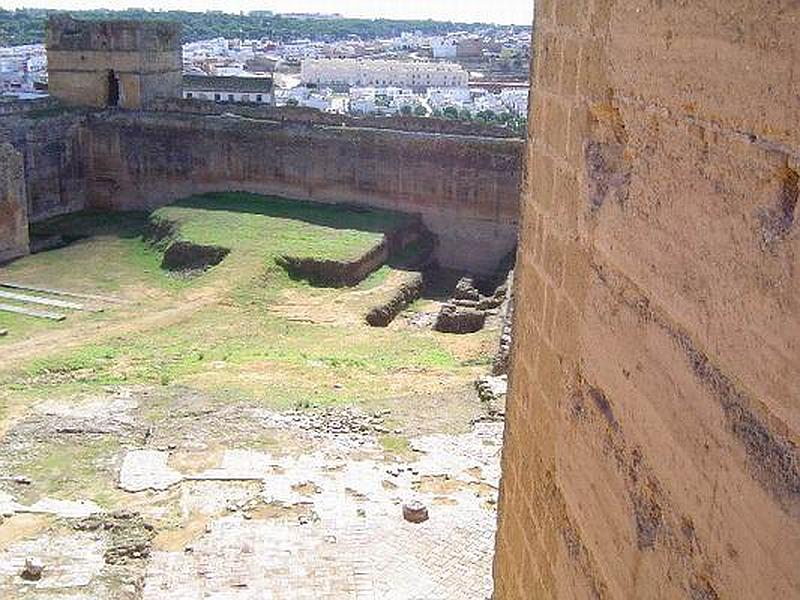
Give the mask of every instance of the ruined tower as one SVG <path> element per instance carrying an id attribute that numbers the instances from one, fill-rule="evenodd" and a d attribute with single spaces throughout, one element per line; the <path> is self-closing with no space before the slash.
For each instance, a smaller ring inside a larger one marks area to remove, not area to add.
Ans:
<path id="1" fill-rule="evenodd" d="M 129 109 L 145 108 L 154 98 L 180 97 L 182 64 L 180 26 L 174 23 L 139 21 L 78 21 L 64 14 L 50 18 L 47 34 L 47 50 L 50 94 L 68 104 L 95 107 L 117 106 Z"/>

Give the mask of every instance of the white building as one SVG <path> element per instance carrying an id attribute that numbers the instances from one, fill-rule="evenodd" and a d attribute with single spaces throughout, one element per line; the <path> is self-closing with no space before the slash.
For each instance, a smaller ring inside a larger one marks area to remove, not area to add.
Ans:
<path id="1" fill-rule="evenodd" d="M 431 39 L 431 47 L 433 58 L 439 59 L 446 58 L 456 58 L 458 47 L 458 40 L 454 38 L 446 38 L 439 37 Z"/>
<path id="2" fill-rule="evenodd" d="M 447 63 L 377 60 L 335 59 L 311 59 L 302 61 L 301 80 L 305 85 L 356 87 L 374 86 L 379 87 L 406 87 L 414 89 L 426 89 L 430 87 L 465 87 L 468 82 L 468 73 L 459 65 Z"/>
<path id="3" fill-rule="evenodd" d="M 460 108 L 470 105 L 472 99 L 472 95 L 469 89 L 462 88 L 456 89 L 447 89 L 438 88 L 428 90 L 427 95 L 427 99 L 431 108 L 437 108 L 442 109 L 450 106 L 454 106 Z"/>
<path id="4" fill-rule="evenodd" d="M 271 77 L 227 77 L 184 75 L 183 80 L 183 97 L 221 102 L 251 103 L 275 105 L 273 81 Z"/>
<path id="5" fill-rule="evenodd" d="M 402 112 L 404 105 L 413 111 L 418 106 L 424 106 L 422 99 L 409 88 L 398 88 L 394 87 L 380 88 L 351 88 L 349 94 L 349 109 L 352 114 L 361 115 L 371 114 L 386 115 L 392 115 Z"/>
<path id="6" fill-rule="evenodd" d="M 528 107 L 528 89 L 507 89 L 501 91 L 500 96 L 504 105 L 512 112 L 516 114 L 523 115 L 527 113 Z"/>

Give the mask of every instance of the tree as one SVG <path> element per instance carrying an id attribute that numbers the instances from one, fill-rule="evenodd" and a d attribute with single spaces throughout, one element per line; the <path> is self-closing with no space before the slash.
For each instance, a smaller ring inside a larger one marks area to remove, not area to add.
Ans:
<path id="1" fill-rule="evenodd" d="M 395 37 L 406 31 L 418 31 L 427 35 L 442 35 L 450 32 L 469 31 L 477 33 L 487 25 L 411 20 L 363 19 L 337 19 L 307 20 L 286 18 L 279 15 L 268 15 L 264 11 L 234 14 L 215 11 L 197 12 L 175 11 L 152 11 L 140 9 L 128 9 L 119 11 L 101 10 L 75 10 L 70 13 L 80 19 L 168 20 L 181 22 L 184 41 L 188 42 L 217 37 L 256 39 L 265 38 L 284 42 L 300 38 L 310 38 L 316 41 L 329 41 L 344 39 L 353 34 L 365 40 Z M 58 11 L 39 9 L 19 9 L 14 11 L 0 10 L 0 46 L 7 46 L 43 42 L 46 21 L 49 15 Z"/>
<path id="2" fill-rule="evenodd" d="M 415 116 L 419 117 L 423 117 L 427 116 L 428 112 L 426 108 L 423 105 L 419 104 L 414 107 L 413 112 Z"/>
<path id="3" fill-rule="evenodd" d="M 460 115 L 461 120 L 467 121 L 471 121 L 472 119 L 472 114 L 470 110 L 465 108 L 460 111 L 459 117 Z"/>
<path id="4" fill-rule="evenodd" d="M 288 106 L 292 106 L 294 107 L 299 106 L 299 101 L 295 98 L 288 98 L 286 102 L 287 107 Z"/>
<path id="5" fill-rule="evenodd" d="M 400 111 L 402 115 L 407 116 L 411 116 L 413 112 L 413 109 L 411 105 L 407 104 L 403 104 L 400 108 Z"/>
<path id="6" fill-rule="evenodd" d="M 491 110 L 485 109 L 486 110 L 479 111 L 476 116 L 479 121 L 486 123 L 492 123 L 496 122 L 497 118 L 495 113 Z"/>
<path id="7" fill-rule="evenodd" d="M 443 109 L 443 114 L 445 118 L 456 120 L 459 118 L 459 112 L 457 108 L 452 106 L 448 106 Z"/>

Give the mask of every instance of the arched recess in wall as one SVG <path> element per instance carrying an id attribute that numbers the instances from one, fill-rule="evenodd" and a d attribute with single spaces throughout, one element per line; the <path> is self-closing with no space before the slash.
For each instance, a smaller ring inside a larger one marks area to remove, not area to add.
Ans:
<path id="1" fill-rule="evenodd" d="M 120 96 L 119 80 L 114 70 L 112 69 L 107 72 L 107 106 L 112 107 L 118 107 Z"/>

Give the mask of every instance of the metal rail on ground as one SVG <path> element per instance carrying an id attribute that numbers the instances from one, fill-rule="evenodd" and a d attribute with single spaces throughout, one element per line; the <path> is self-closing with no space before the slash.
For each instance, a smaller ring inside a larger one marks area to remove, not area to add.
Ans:
<path id="1" fill-rule="evenodd" d="M 97 313 L 103 312 L 103 308 L 92 307 L 77 303 L 61 300 L 8 292 L 0 290 L 0 299 L 12 300 L 20 302 L 36 304 L 58 308 Z"/>
<path id="2" fill-rule="evenodd" d="M 122 299 L 113 297 L 91 294 L 80 293 L 53 289 L 12 282 L 0 282 L 0 287 L 15 289 L 32 292 L 36 292 L 62 296 L 93 300 L 110 303 L 123 304 L 128 302 Z"/>
<path id="3" fill-rule="evenodd" d="M 7 312 L 21 314 L 27 316 L 52 320 L 57 321 L 63 321 L 66 317 L 65 315 L 57 313 L 34 310 L 23 307 L 12 305 L 0 304 L 0 312 Z"/>

